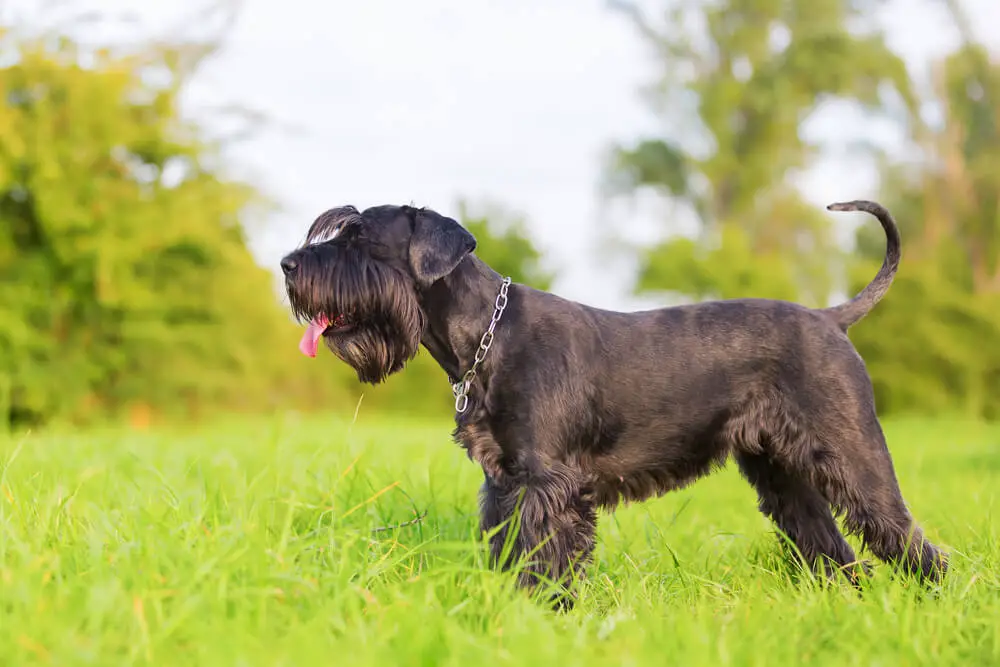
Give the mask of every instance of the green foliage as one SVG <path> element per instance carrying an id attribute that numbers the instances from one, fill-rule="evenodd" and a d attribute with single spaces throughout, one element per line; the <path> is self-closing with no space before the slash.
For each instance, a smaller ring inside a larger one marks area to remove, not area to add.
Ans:
<path id="1" fill-rule="evenodd" d="M 542 290 L 550 290 L 555 275 L 545 268 L 542 254 L 528 235 L 526 221 L 523 216 L 517 215 L 496 204 L 481 205 L 478 210 L 462 200 L 459 204 L 461 224 L 477 238 L 476 254 L 502 275 L 511 277 L 513 281 Z"/>
<path id="2" fill-rule="evenodd" d="M 755 252 L 745 230 L 737 226 L 726 226 L 718 231 L 718 241 L 712 244 L 682 237 L 652 247 L 645 251 L 644 261 L 640 267 L 636 288 L 637 292 L 653 292 L 668 286 L 676 291 L 700 300 L 715 298 L 729 299 L 767 296 L 773 298 L 793 300 L 799 297 L 795 282 L 787 264 L 780 261 L 781 257 L 773 252 L 768 255 Z"/>
<path id="3" fill-rule="evenodd" d="M 1000 472 L 994 450 L 1000 431 L 972 423 L 889 421 L 885 426 L 903 492 L 930 537 L 949 547 L 952 568 L 940 590 L 929 593 L 879 562 L 863 596 L 843 582 L 827 587 L 807 578 L 793 579 L 770 523 L 759 515 L 755 494 L 732 466 L 688 488 L 599 518 L 598 546 L 576 610 L 558 615 L 513 590 L 511 577 L 489 571 L 477 537 L 476 496 L 483 474 L 449 439 L 450 423 L 389 420 L 362 412 L 359 418 L 251 419 L 184 430 L 63 432 L 0 440 L 0 645 L 4 665 L 106 665 L 438 665 L 628 665 L 741 666 L 996 665 L 1000 660 L 1000 531 L 998 527 Z"/>
<path id="4" fill-rule="evenodd" d="M 946 184 L 953 199 L 949 204 L 950 230 L 967 257 L 972 290 L 979 292 L 1000 293 L 1000 188 L 997 183 L 1000 172 L 1000 63 L 991 60 L 985 49 L 976 45 L 968 45 L 943 61 L 939 93 L 946 116 L 944 131 L 936 143 L 939 151 L 950 163 L 946 170 Z"/>
<path id="5" fill-rule="evenodd" d="M 83 52 L 67 40 L 16 40 L 9 34 L 1 45 L 7 65 L 0 69 L 0 284 L 0 422 L 39 423 L 55 418 L 92 419 L 131 409 L 194 413 L 224 406 L 248 409 L 287 401 L 293 384 L 303 381 L 292 375 L 295 331 L 275 298 L 273 274 L 253 263 L 240 219 L 265 202 L 249 185 L 227 178 L 217 148 L 179 114 L 178 100 L 190 72 L 180 67 L 182 52 L 167 48 L 131 53 Z M 309 390 L 309 396 L 323 395 L 322 385 Z"/>
<path id="6" fill-rule="evenodd" d="M 850 337 L 865 360 L 874 385 L 879 409 L 884 413 L 935 414 L 963 414 L 971 417 L 1000 419 L 1000 355 L 994 346 L 985 342 L 1000 339 L 1000 299 L 978 297 L 958 287 L 949 276 L 929 262 L 923 262 L 900 274 L 886 298 L 860 323 L 850 331 Z M 859 288 L 877 269 L 875 262 L 855 268 L 853 285 Z"/>
<path id="7" fill-rule="evenodd" d="M 1000 339 L 1000 191 L 996 177 L 1000 170 L 1000 112 L 993 101 L 1000 100 L 1000 65 L 990 61 L 982 49 L 971 44 L 939 62 L 932 101 L 944 110 L 942 126 L 924 129 L 919 135 L 926 161 L 909 165 L 887 165 L 883 186 L 889 204 L 899 220 L 905 249 L 900 275 L 886 299 L 850 333 L 871 371 L 881 407 L 889 411 L 918 413 L 953 412 L 1000 420 L 1000 349 L 994 342 Z M 884 240 L 876 240 L 872 229 L 862 229 L 858 235 L 858 249 L 868 265 L 856 268 L 855 290 L 864 282 L 863 273 L 871 274 L 884 249 Z"/>
<path id="8" fill-rule="evenodd" d="M 827 214 L 804 202 L 788 180 L 810 165 L 818 149 L 800 136 L 799 127 L 821 103 L 833 98 L 853 100 L 874 111 L 884 108 L 883 88 L 893 89 L 908 106 L 913 101 L 905 66 L 876 33 L 857 34 L 848 27 L 862 12 L 848 0 L 818 3 L 811 0 L 731 0 L 710 4 L 668 3 L 663 29 L 652 25 L 631 4 L 615 3 L 631 15 L 645 41 L 658 53 L 659 80 L 646 93 L 651 107 L 671 130 L 667 136 L 643 139 L 616 152 L 610 174 L 614 191 L 626 193 L 645 188 L 661 193 L 694 217 L 701 228 L 695 240 L 670 239 L 642 254 L 638 292 L 666 290 L 697 298 L 728 298 L 750 294 L 763 297 L 794 298 L 817 305 L 824 305 L 831 287 L 833 264 Z M 661 263 L 675 262 L 694 271 L 695 276 Z"/>

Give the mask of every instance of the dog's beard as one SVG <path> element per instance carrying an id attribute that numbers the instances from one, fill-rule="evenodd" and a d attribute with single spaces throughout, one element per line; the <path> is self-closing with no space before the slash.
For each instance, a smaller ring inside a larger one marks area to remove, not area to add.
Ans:
<path id="1" fill-rule="evenodd" d="M 402 273 L 372 259 L 356 248 L 325 246 L 303 254 L 294 279 L 288 281 L 287 289 L 293 312 L 299 320 L 309 322 L 300 344 L 300 350 L 309 356 L 315 356 L 320 339 L 324 340 L 327 346 L 336 356 L 354 369 L 361 382 L 376 384 L 401 369 L 418 352 L 424 321 L 413 287 Z"/>
<path id="2" fill-rule="evenodd" d="M 346 334 L 334 333 L 323 334 L 329 349 L 339 358 L 355 370 L 359 381 L 372 384 L 380 383 L 391 374 L 401 370 L 409 359 L 416 355 L 417 347 L 391 330 L 384 324 L 367 324 Z"/>

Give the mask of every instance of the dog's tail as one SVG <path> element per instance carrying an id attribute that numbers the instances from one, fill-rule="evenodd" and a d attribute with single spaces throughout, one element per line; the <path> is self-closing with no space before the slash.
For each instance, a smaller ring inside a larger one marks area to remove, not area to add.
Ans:
<path id="1" fill-rule="evenodd" d="M 886 253 L 881 267 L 871 282 L 851 300 L 839 305 L 822 310 L 831 316 L 844 331 L 867 315 L 876 304 L 884 297 L 892 283 L 900 262 L 901 252 L 900 236 L 895 220 L 885 207 L 875 202 L 862 200 L 829 204 L 826 209 L 833 211 L 861 211 L 869 213 L 878 219 L 882 226 L 886 236 Z"/>

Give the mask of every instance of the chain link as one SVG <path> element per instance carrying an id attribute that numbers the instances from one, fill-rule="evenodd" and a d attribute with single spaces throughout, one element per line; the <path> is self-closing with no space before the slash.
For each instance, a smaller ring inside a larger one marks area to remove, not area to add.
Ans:
<path id="1" fill-rule="evenodd" d="M 468 408 L 468 392 L 472 382 L 476 376 L 477 369 L 484 359 L 493 342 L 495 335 L 494 330 L 507 304 L 507 292 L 512 279 L 507 276 L 503 281 L 495 301 L 495 310 L 487 330 L 481 338 L 479 347 L 476 352 L 472 366 L 463 376 L 461 380 L 452 384 L 452 388 L 455 399 L 455 408 L 458 413 L 462 413 Z"/>

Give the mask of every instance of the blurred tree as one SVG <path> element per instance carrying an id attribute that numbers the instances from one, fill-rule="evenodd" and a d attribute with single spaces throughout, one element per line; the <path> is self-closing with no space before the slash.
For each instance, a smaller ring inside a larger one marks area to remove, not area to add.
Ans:
<path id="1" fill-rule="evenodd" d="M 907 250 L 900 276 L 884 302 L 850 334 L 861 352 L 869 362 L 880 403 L 887 410 L 927 413 L 944 411 L 1000 419 L 1000 290 L 1000 64 L 972 39 L 957 1 L 948 5 L 966 38 L 959 49 L 935 65 L 930 99 L 924 102 L 939 111 L 940 122 L 930 127 L 915 119 L 911 126 L 919 157 L 903 164 L 886 163 L 882 190 L 899 218 Z M 855 287 L 865 281 L 862 275 L 880 261 L 884 242 L 871 229 L 859 228 L 857 246 L 864 261 L 854 268 Z"/>
<path id="2" fill-rule="evenodd" d="M 555 274 L 545 268 L 541 252 L 527 234 L 527 224 L 525 218 L 496 203 L 484 203 L 474 206 L 463 200 L 459 202 L 460 223 L 477 237 L 476 254 L 502 275 L 511 276 L 512 280 L 542 290 L 550 290 Z"/>
<path id="3" fill-rule="evenodd" d="M 61 35 L 26 37 L 9 29 L 0 36 L 0 284 L 0 422 L 41 423 L 54 418 L 93 419 L 135 408 L 189 413 L 218 406 L 257 407 L 289 400 L 291 389 L 316 372 L 294 363 L 296 329 L 275 298 L 273 274 L 256 265 L 247 247 L 242 220 L 266 200 L 250 186 L 227 177 L 220 147 L 207 138 L 201 127 L 182 118 L 178 100 L 202 59 L 213 51 L 213 44 L 179 42 L 119 53 L 111 49 L 85 49 Z M 298 397 L 322 395 L 335 384 L 326 379 Z"/>
<path id="4" fill-rule="evenodd" d="M 721 0 L 713 3 L 665 2 L 663 28 L 655 26 L 631 3 L 615 0 L 611 6 L 626 13 L 657 57 L 659 80 L 645 92 L 651 107 L 670 130 L 666 136 L 641 139 L 628 148 L 618 148 L 609 170 L 612 193 L 658 192 L 696 220 L 699 231 L 695 238 L 673 238 L 642 252 L 636 291 L 670 290 L 697 299 L 755 296 L 792 299 L 823 306 L 831 289 L 832 247 L 826 213 L 803 201 L 790 179 L 809 166 L 817 148 L 800 137 L 799 127 L 826 99 L 837 98 L 855 101 L 871 111 L 887 108 L 886 92 L 893 90 L 908 108 L 915 104 L 904 63 L 887 48 L 881 35 L 873 30 L 852 30 L 877 2 L 794 0 Z"/>

